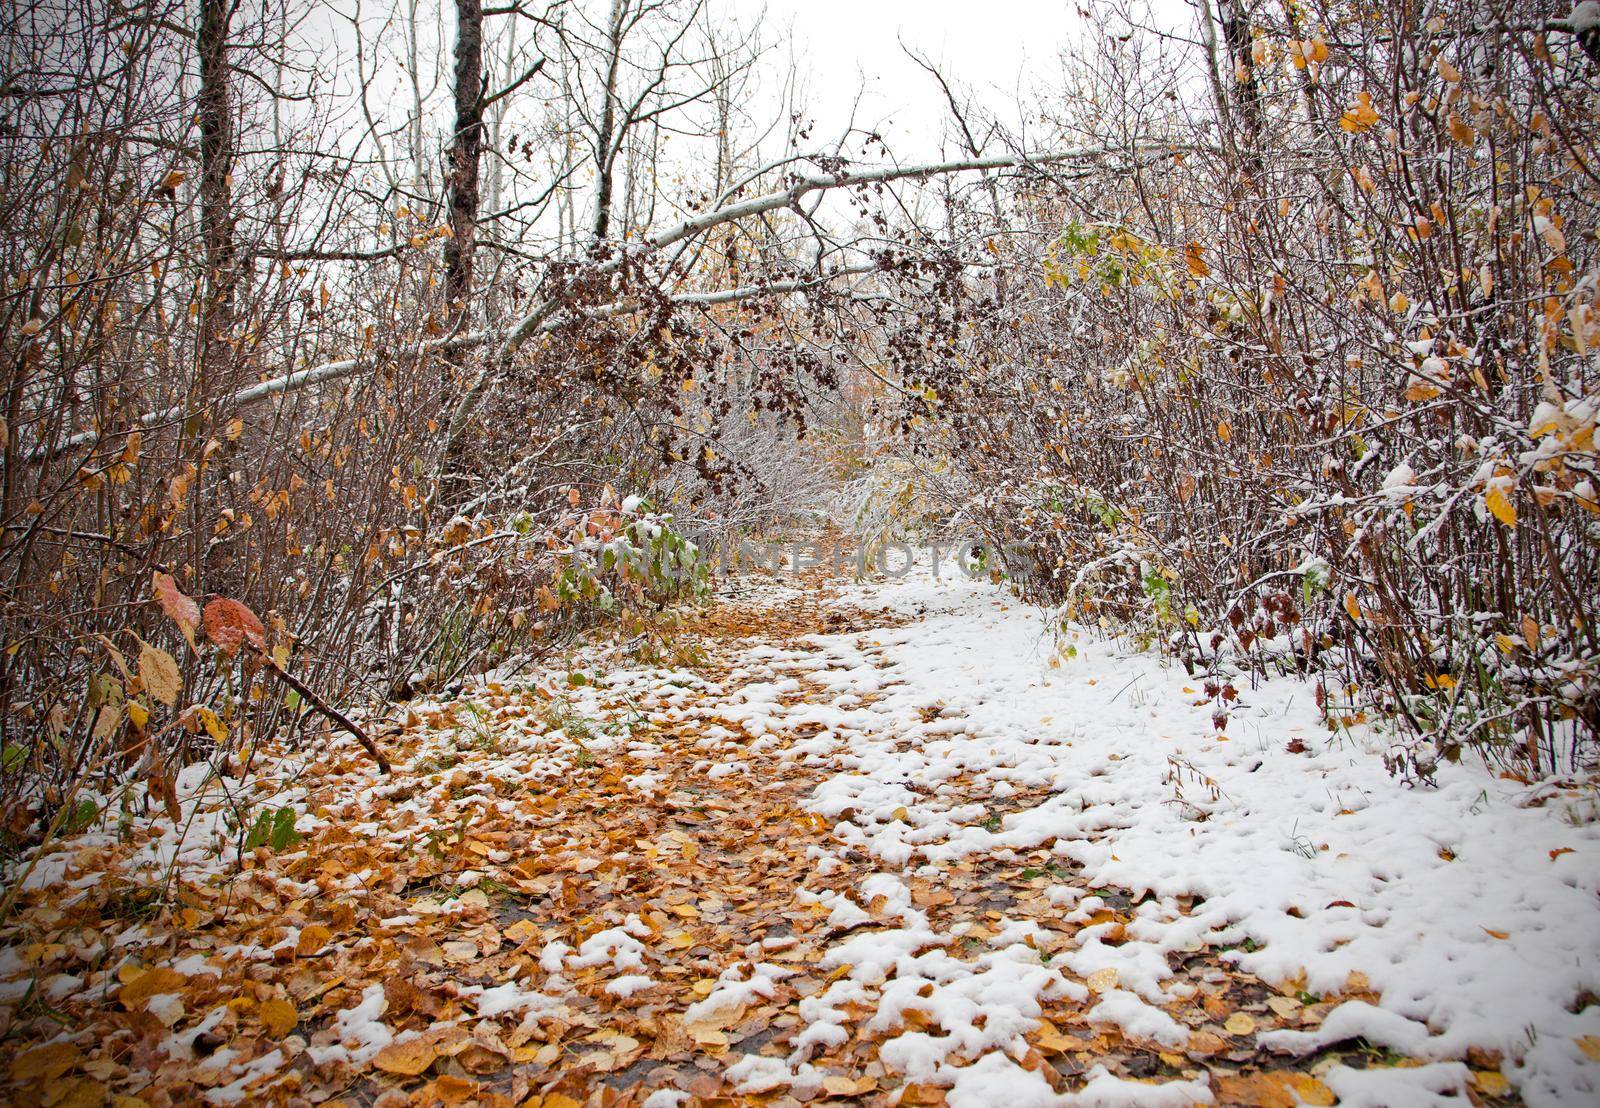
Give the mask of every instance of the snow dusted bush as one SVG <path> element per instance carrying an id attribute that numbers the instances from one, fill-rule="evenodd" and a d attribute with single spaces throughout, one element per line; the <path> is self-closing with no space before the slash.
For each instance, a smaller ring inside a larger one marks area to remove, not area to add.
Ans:
<path id="1" fill-rule="evenodd" d="M 705 591 L 708 571 L 698 546 L 676 530 L 672 515 L 655 512 L 648 498 L 630 495 L 617 505 L 608 489 L 599 506 L 579 519 L 569 533 L 569 544 L 557 551 L 558 577 L 553 591 L 546 589 L 540 595 L 545 603 L 552 597 L 559 604 L 587 603 L 608 614 L 640 605 L 658 608 L 674 600 Z"/>
<path id="2" fill-rule="evenodd" d="M 1516 773 L 1539 774 L 1592 767 L 1600 726 L 1600 510 L 1594 433 L 1600 404 L 1600 268 L 1592 177 L 1596 128 L 1590 64 L 1568 35 L 1485 34 L 1471 4 L 1437 5 L 1424 48 L 1399 47 L 1384 15 L 1319 4 L 1284 16 L 1261 8 L 1216 83 L 1225 133 L 1195 129 L 1179 90 L 1204 75 L 1139 31 L 1072 70 L 1072 97 L 1055 113 L 1061 144 L 1146 144 L 1157 151 L 1124 176 L 1020 180 L 1008 195 L 1019 224 L 1002 244 L 986 237 L 990 201 L 951 206 L 950 257 L 984 257 L 995 278 L 951 277 L 945 303 L 919 317 L 929 342 L 889 335 L 906 390 L 906 423 L 946 429 L 945 455 L 974 493 L 965 510 L 997 546 L 1023 540 L 1031 553 L 1010 571 L 1024 593 L 1072 618 L 1127 632 L 1206 673 L 1225 728 L 1234 680 L 1273 666 L 1317 674 L 1330 724 L 1366 714 L 1395 721 L 1394 770 L 1425 779 L 1437 761 L 1474 749 Z"/>

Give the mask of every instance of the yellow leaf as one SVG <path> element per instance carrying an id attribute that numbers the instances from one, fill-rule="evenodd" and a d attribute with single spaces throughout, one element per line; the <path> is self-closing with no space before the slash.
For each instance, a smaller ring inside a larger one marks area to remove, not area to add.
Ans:
<path id="1" fill-rule="evenodd" d="M 220 744 L 226 742 L 228 737 L 228 728 L 212 709 L 202 706 L 196 709 L 195 716 L 215 742 Z"/>
<path id="2" fill-rule="evenodd" d="M 186 984 L 187 979 L 183 974 L 166 967 L 156 967 L 138 973 L 126 982 L 118 993 L 118 999 L 126 1008 L 133 1009 L 141 1005 L 152 996 L 177 992 Z"/>
<path id="3" fill-rule="evenodd" d="M 298 1023 L 298 1015 L 292 1003 L 280 998 L 275 998 L 262 1003 L 258 1012 L 258 1018 L 270 1037 L 280 1039 L 287 1035 Z"/>
<path id="4" fill-rule="evenodd" d="M 1230 1035 L 1239 1036 L 1251 1035 L 1256 1029 L 1255 1021 L 1248 1013 L 1238 1012 L 1230 1016 L 1223 1025 Z"/>
<path id="5" fill-rule="evenodd" d="M 1116 987 L 1119 981 L 1119 974 L 1115 967 L 1105 967 L 1091 973 L 1086 979 L 1090 988 L 1096 992 L 1105 992 Z"/>
<path id="6" fill-rule="evenodd" d="M 541 932 L 537 925 L 527 919 L 515 920 L 503 933 L 506 938 L 515 943 L 521 944 L 541 936 Z"/>
<path id="7" fill-rule="evenodd" d="M 1507 527 L 1515 528 L 1517 520 L 1517 514 L 1514 506 L 1499 487 L 1495 486 L 1490 488 L 1485 494 L 1484 501 L 1486 507 L 1494 517 Z"/>
<path id="8" fill-rule="evenodd" d="M 128 715 L 135 727 L 143 728 L 147 723 L 149 718 L 149 712 L 143 705 L 135 701 L 129 701 L 126 706 Z"/>
<path id="9" fill-rule="evenodd" d="M 1355 596 L 1352 592 L 1346 592 L 1344 600 L 1344 606 L 1347 613 L 1353 621 L 1359 621 L 1361 618 L 1361 610 L 1358 602 Z"/>
<path id="10" fill-rule="evenodd" d="M 78 1062 L 80 1055 L 79 1049 L 70 1042 L 57 1042 L 31 1049 L 15 1057 L 10 1066 L 11 1077 L 19 1083 L 54 1082 Z"/>
<path id="11" fill-rule="evenodd" d="M 147 643 L 141 643 L 138 665 L 140 677 L 145 687 L 155 699 L 170 707 L 176 704 L 181 691 L 182 679 L 177 663 L 170 654 Z"/>
<path id="12" fill-rule="evenodd" d="M 1337 1099 L 1329 1088 L 1315 1077 L 1305 1074 L 1292 1073 L 1284 1075 L 1284 1079 L 1298 1097 L 1302 1104 L 1323 1108 L 1334 1105 Z"/>
<path id="13" fill-rule="evenodd" d="M 1504 1096 L 1510 1092 L 1510 1085 L 1506 1078 L 1500 1073 L 1496 1071 L 1474 1071 L 1472 1075 L 1473 1083 L 1480 1092 L 1488 1096 Z"/>
<path id="14" fill-rule="evenodd" d="M 1484 927 L 1482 929 L 1486 934 L 1495 939 L 1504 941 L 1509 939 L 1509 933 Z"/>
<path id="15" fill-rule="evenodd" d="M 1592 1061 L 1600 1062 L 1600 1036 L 1592 1035 L 1587 1035 L 1573 1039 L 1581 1051 Z"/>
<path id="16" fill-rule="evenodd" d="M 88 1078 L 76 1078 L 63 1082 L 56 1083 L 49 1089 L 45 1102 L 52 1108 L 101 1108 L 106 1103 L 107 1091 L 104 1085 L 98 1081 Z"/>

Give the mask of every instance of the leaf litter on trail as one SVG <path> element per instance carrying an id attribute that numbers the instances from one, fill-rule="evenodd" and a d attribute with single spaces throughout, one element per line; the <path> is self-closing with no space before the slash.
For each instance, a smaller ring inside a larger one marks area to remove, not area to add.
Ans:
<path id="1" fill-rule="evenodd" d="M 188 772 L 177 781 L 187 836 L 163 813 L 131 821 L 123 835 L 86 836 L 57 845 L 8 926 L 5 1028 L 13 1047 L 10 1096 L 20 1103 L 64 1103 L 47 1090 L 69 1079 L 75 1103 L 281 1102 L 630 1105 L 672 1089 L 696 1102 L 945 1104 L 995 1055 L 1060 1092 L 1207 1081 L 1234 1103 L 1332 1103 L 1318 1077 L 1269 1065 L 1252 1041 L 1264 1027 L 1316 1027 L 1336 999 L 1287 996 L 1228 966 L 1206 947 L 1179 953 L 1189 999 L 1151 1004 L 1111 965 L 1081 973 L 1057 969 L 1083 948 L 1115 953 L 1136 917 L 1134 901 L 1097 889 L 1100 908 L 1074 919 L 1050 893 L 1071 876 L 1048 849 L 954 859 L 936 875 L 889 879 L 854 840 L 853 809 L 825 815 L 812 792 L 830 771 L 840 709 L 870 717 L 877 680 L 829 662 L 807 635 L 851 636 L 869 660 L 894 615 L 835 607 L 827 590 L 766 587 L 690 614 L 680 635 L 694 666 L 640 666 L 579 656 L 546 674 L 481 682 L 453 700 L 411 704 L 390 743 L 400 772 L 382 781 L 340 740 L 280 759 L 253 780 Z M 249 640 L 257 626 L 241 613 L 208 608 L 207 634 L 229 644 Z M 941 810 L 996 800 L 959 771 L 942 787 Z M 929 798 L 908 794 L 890 823 L 913 828 Z M 194 624 L 199 613 L 159 589 L 163 605 Z M 932 974 L 918 992 L 896 992 L 897 979 Z M 901 944 L 920 935 L 874 970 L 874 948 Z M 925 723 L 960 727 L 935 705 Z"/>

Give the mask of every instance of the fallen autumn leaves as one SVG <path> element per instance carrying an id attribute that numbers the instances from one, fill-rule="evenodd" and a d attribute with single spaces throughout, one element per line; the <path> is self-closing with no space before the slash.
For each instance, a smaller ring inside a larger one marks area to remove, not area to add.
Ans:
<path id="1" fill-rule="evenodd" d="M 936 881 L 910 876 L 903 899 L 862 852 L 840 847 L 835 821 L 805 806 L 827 763 L 812 744 L 823 724 L 791 721 L 810 702 L 843 702 L 804 634 L 858 634 L 867 653 L 886 615 L 830 607 L 825 591 L 765 587 L 693 615 L 676 641 L 680 664 L 481 685 L 453 702 L 416 706 L 390 744 L 402 772 L 379 781 L 353 750 L 337 746 L 308 762 L 286 754 L 277 774 L 209 789 L 181 782 L 187 839 L 161 814 L 56 845 L 3 937 L 9 1097 L 33 1104 L 261 1103 L 598 1105 L 822 1102 L 944 1104 L 940 1083 L 907 1078 L 906 1044 L 945 1028 L 927 989 L 887 1007 L 892 973 L 879 974 L 874 992 L 832 990 L 857 968 L 839 953 L 854 935 L 871 943 L 910 918 L 953 938 L 951 990 L 1032 973 L 1085 938 L 1114 947 L 1137 906 L 1108 889 L 1103 910 L 1070 925 L 1046 891 L 1065 878 L 1050 852 L 958 860 Z M 1259 1029 L 1316 1027 L 1336 999 L 1262 984 L 1198 945 L 1173 957 L 1194 993 L 1170 1012 L 1177 1033 L 1137 1037 L 1089 1013 L 1129 1001 L 1113 967 L 1045 997 L 1010 1057 L 1087 1104 L 1137 1081 L 1192 1102 L 1208 1073 L 1216 1099 L 1233 1104 L 1335 1103 L 1323 1081 L 1256 1050 Z M 296 812 L 299 841 L 229 853 L 226 831 L 275 806 Z M 1494 1100 L 1507 1092 L 1484 1073 L 1473 1095 Z M 966 777 L 955 776 L 943 801 L 958 806 Z M 1353 978 L 1346 1000 L 1370 994 Z"/>

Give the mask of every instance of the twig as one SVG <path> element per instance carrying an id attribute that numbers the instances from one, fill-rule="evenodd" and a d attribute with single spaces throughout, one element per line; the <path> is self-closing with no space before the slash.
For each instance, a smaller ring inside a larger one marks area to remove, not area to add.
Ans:
<path id="1" fill-rule="evenodd" d="M 340 728 L 353 735 L 371 756 L 383 774 L 392 774 L 391 764 L 363 729 L 338 709 L 330 705 L 309 687 L 278 664 L 276 659 L 252 644 L 251 648 L 265 661 L 267 669 L 291 688 L 320 713 Z"/>

